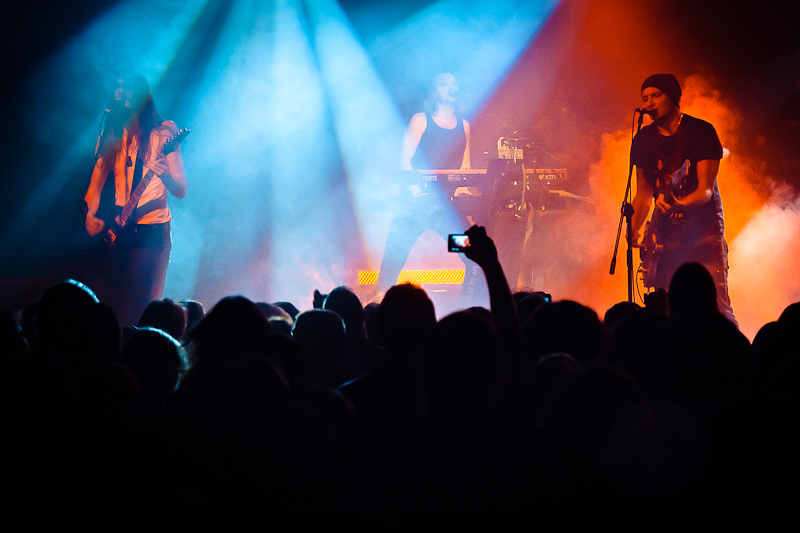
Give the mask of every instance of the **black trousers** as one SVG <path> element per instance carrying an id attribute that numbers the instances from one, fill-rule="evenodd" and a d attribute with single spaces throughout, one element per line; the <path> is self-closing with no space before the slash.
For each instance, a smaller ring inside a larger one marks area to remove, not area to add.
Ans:
<path id="1" fill-rule="evenodd" d="M 433 230 L 446 241 L 449 234 L 464 232 L 470 226 L 466 216 L 454 209 L 450 202 L 439 198 L 435 194 L 425 197 L 408 199 L 403 207 L 393 217 L 376 284 L 377 291 L 385 291 L 398 282 L 398 277 L 417 239 L 428 229 Z M 489 297 L 485 282 L 476 264 L 468 259 L 462 254 L 457 254 L 465 266 L 465 275 L 462 287 L 461 299 L 465 307 L 479 304 Z"/>
<path id="2" fill-rule="evenodd" d="M 171 250 L 171 233 L 169 222 L 161 224 L 136 224 L 128 226 L 118 239 L 116 245 L 111 249 L 99 244 L 92 252 L 89 261 L 89 284 L 99 297 L 100 301 L 109 305 L 114 309 L 121 326 L 136 325 L 143 311 L 150 302 L 162 298 Z"/>

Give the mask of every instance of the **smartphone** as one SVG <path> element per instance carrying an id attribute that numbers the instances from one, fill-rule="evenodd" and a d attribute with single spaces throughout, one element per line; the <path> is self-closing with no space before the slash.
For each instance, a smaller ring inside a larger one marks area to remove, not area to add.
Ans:
<path id="1" fill-rule="evenodd" d="M 465 234 L 450 234 L 448 237 L 448 252 L 464 252 L 464 250 L 470 246 L 469 237 Z"/>
<path id="2" fill-rule="evenodd" d="M 545 302 L 552 302 L 552 296 L 550 293 L 546 293 L 542 291 L 535 291 L 531 294 L 541 296 Z"/>

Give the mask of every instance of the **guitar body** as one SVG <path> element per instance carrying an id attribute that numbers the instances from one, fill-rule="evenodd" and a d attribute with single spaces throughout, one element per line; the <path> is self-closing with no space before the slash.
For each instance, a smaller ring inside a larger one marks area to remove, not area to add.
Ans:
<path id="1" fill-rule="evenodd" d="M 643 286 L 646 288 L 656 288 L 656 280 L 658 264 L 660 257 L 664 250 L 664 246 L 660 239 L 662 234 L 662 228 L 660 227 L 659 212 L 656 211 L 651 219 L 646 225 L 641 247 L 639 248 L 640 258 L 640 270 L 642 277 Z"/>
<path id="2" fill-rule="evenodd" d="M 121 211 L 114 219 L 105 233 L 104 240 L 109 247 L 113 248 L 121 234 L 125 229 L 145 190 L 156 174 L 152 170 L 148 170 L 147 174 L 141 179 L 138 185 L 131 195 L 126 205 L 122 207 Z M 166 141 L 160 152 L 160 156 L 165 156 L 175 151 L 182 141 L 192 130 L 183 128 L 179 130 Z"/>
<path id="3" fill-rule="evenodd" d="M 104 237 L 104 241 L 110 248 L 114 247 L 118 238 L 124 229 L 125 225 L 125 221 L 122 220 L 121 215 L 121 210 L 118 208 L 115 210 L 119 213 L 107 224 L 107 228 Z"/>
<path id="4" fill-rule="evenodd" d="M 640 268 L 644 288 L 657 288 L 656 283 L 658 271 L 658 263 L 665 250 L 675 250 L 680 244 L 676 242 L 669 242 L 669 234 L 668 227 L 675 222 L 669 215 L 663 213 L 655 208 L 651 219 L 646 226 L 640 249 Z M 661 176 L 658 180 L 656 197 L 663 195 L 667 202 L 672 204 L 674 200 L 673 191 L 685 183 L 689 172 L 689 163 L 687 159 L 675 172 Z"/>

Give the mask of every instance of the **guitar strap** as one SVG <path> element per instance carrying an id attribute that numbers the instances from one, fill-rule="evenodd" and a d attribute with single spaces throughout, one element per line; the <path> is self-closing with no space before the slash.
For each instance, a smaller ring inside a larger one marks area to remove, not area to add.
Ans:
<path id="1" fill-rule="evenodd" d="M 676 172 L 683 164 L 686 158 L 685 155 L 685 150 L 688 140 L 688 134 L 685 127 L 681 129 L 680 124 L 675 134 L 676 135 L 675 142 L 673 149 L 672 159 L 670 162 L 671 168 L 670 173 Z"/>

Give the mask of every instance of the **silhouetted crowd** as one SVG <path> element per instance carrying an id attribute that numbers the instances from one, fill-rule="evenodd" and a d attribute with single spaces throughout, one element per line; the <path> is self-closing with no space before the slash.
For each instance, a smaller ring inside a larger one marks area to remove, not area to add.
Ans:
<path id="1" fill-rule="evenodd" d="M 393 286 L 379 302 L 364 306 L 346 286 L 314 297 L 314 308 L 301 312 L 289 302 L 262 303 L 236 295 L 222 299 L 206 312 L 200 302 L 152 301 L 136 326 L 118 324 L 111 307 L 97 300 L 89 287 L 73 280 L 58 283 L 22 310 L 2 310 L 1 389 L 3 522 L 28 529 L 144 529 L 217 523 L 277 526 L 331 513 L 383 527 L 433 511 L 442 525 L 471 525 L 468 516 L 489 514 L 492 527 L 515 524 L 563 529 L 603 524 L 649 530 L 777 523 L 792 516 L 798 493 L 800 378 L 800 303 L 790 304 L 777 320 L 764 325 L 752 343 L 717 310 L 713 278 L 700 264 L 685 264 L 674 276 L 668 290 L 650 294 L 644 307 L 623 301 L 606 311 L 602 321 L 595 311 L 574 301 L 546 302 L 538 293 L 510 292 L 493 243 L 482 228 L 472 227 L 468 257 L 482 266 L 489 288 L 491 309 L 472 307 L 437 320 L 431 300 L 422 288 L 408 284 Z"/>

